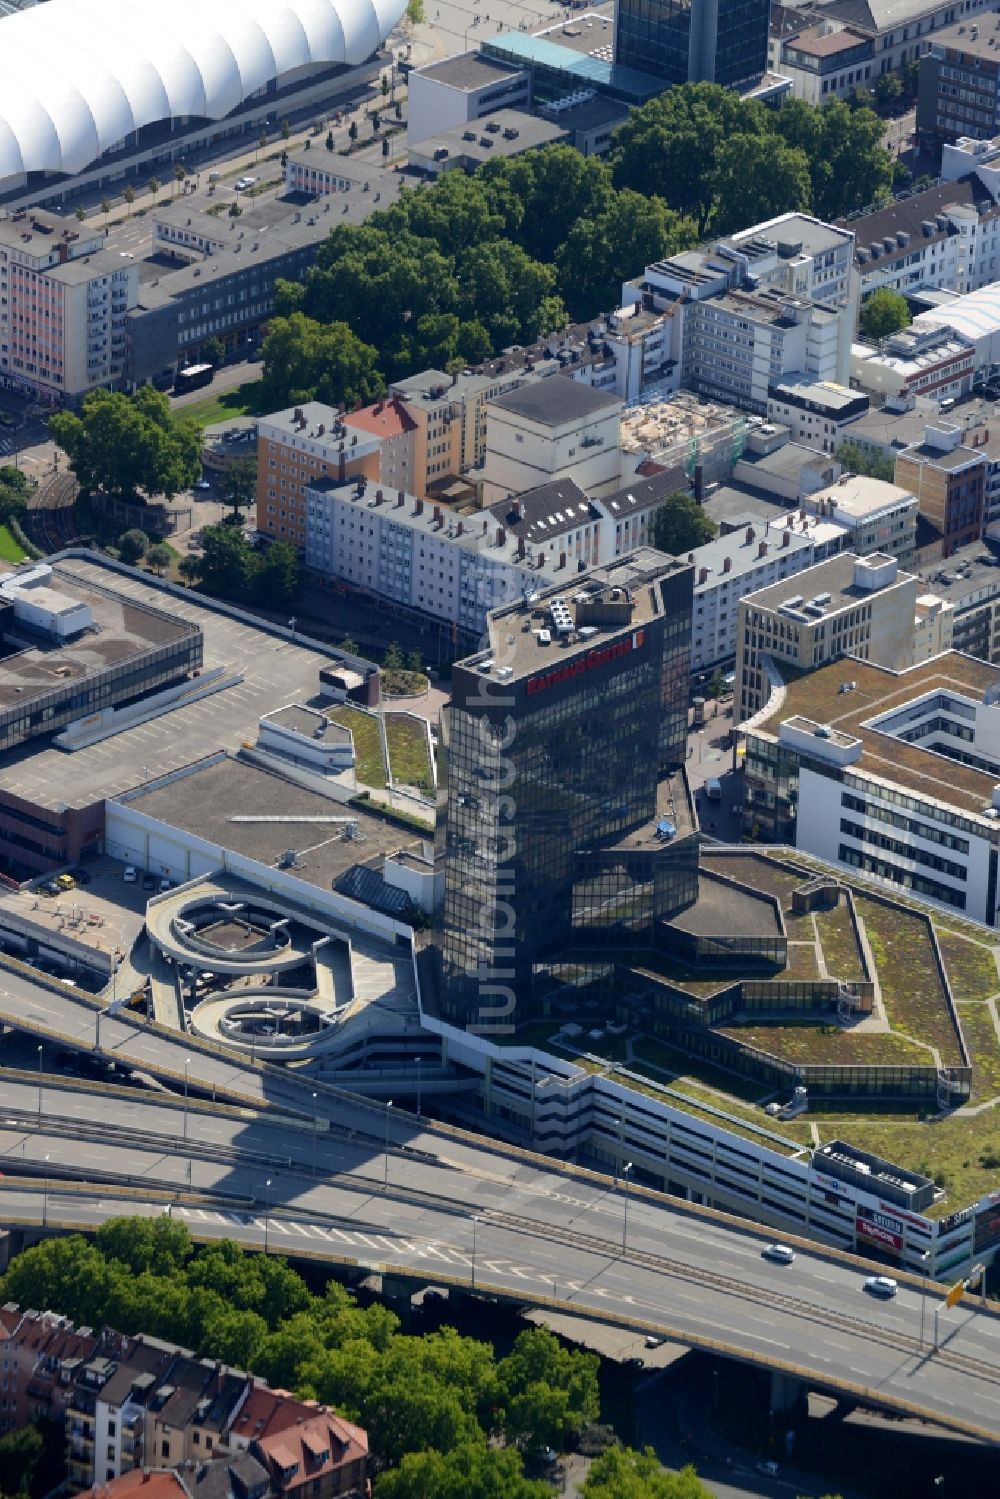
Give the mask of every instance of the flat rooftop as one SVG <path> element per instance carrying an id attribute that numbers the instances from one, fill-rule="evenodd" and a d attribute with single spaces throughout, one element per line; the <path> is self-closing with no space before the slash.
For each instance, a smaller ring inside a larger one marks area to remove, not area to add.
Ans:
<path id="1" fill-rule="evenodd" d="M 1000 669 L 957 652 L 948 652 L 900 673 L 849 656 L 787 682 L 769 714 L 765 710 L 757 726 L 775 740 L 781 723 L 797 716 L 828 726 L 862 742 L 862 757 L 851 767 L 854 772 L 867 773 L 970 814 L 980 814 L 989 806 L 998 775 L 971 767 L 864 725 L 871 719 L 898 708 L 932 690 L 963 692 L 978 700 L 999 681 Z M 849 693 L 840 690 L 847 679 L 857 684 Z"/>
<path id="2" fill-rule="evenodd" d="M 485 117 L 440 129 L 431 136 L 410 144 L 408 150 L 412 166 L 428 163 L 429 169 L 445 169 L 463 161 L 478 165 L 493 159 L 512 157 L 525 151 L 567 140 L 569 131 L 566 126 L 519 110 L 501 109 Z"/>
<path id="3" fill-rule="evenodd" d="M 286 850 L 295 848 L 300 858 L 294 876 L 328 891 L 343 872 L 359 863 L 372 864 L 381 872 L 382 857 L 399 851 L 402 832 L 398 826 L 284 778 L 281 774 L 228 756 L 192 769 L 189 773 L 130 798 L 130 804 L 144 814 L 251 859 L 268 868 L 277 868 Z M 346 819 L 357 823 L 359 836 L 351 839 L 345 836 Z M 249 814 L 274 820 L 255 822 L 237 820 Z M 414 838 L 414 847 L 420 849 L 421 839 Z"/>
<path id="4" fill-rule="evenodd" d="M 490 402 L 490 406 L 546 426 L 559 426 L 568 422 L 582 420 L 618 409 L 622 406 L 621 398 L 613 393 L 603 392 L 570 379 L 560 379 L 551 377 L 518 387 Z"/>
<path id="5" fill-rule="evenodd" d="M 84 603 L 91 608 L 94 628 L 64 641 L 38 639 L 35 632 L 6 612 L 0 624 L 6 638 L 36 642 L 0 661 L 0 707 L 25 703 L 36 697 L 137 659 L 198 631 L 196 623 L 177 617 L 166 601 L 132 601 L 97 584 L 96 578 L 85 581 L 54 572 L 47 586 L 25 589 L 19 596 L 46 609 L 57 610 L 60 604 Z M 9 585 L 16 580 L 16 573 L 5 580 Z"/>
<path id="6" fill-rule="evenodd" d="M 523 71 L 493 58 L 487 58 L 477 51 L 467 51 L 426 65 L 414 70 L 415 74 L 463 92 L 470 92 L 492 84 L 511 80 L 522 75 Z"/>
<path id="7" fill-rule="evenodd" d="M 953 552 L 945 562 L 939 562 L 919 570 L 919 576 L 933 594 L 954 605 L 957 610 L 970 608 L 980 601 L 996 598 L 1000 592 L 1000 566 L 993 554 L 983 548 L 982 543 L 976 542 Z"/>
<path id="8" fill-rule="evenodd" d="M 495 654 L 511 672 L 507 680 L 531 676 L 547 669 L 558 670 L 579 656 L 650 622 L 660 614 L 662 606 L 655 584 L 662 579 L 691 569 L 688 564 L 651 548 L 641 548 L 625 557 L 592 570 L 577 580 L 554 584 L 507 608 L 491 612 L 488 622 L 489 648 L 457 664 L 469 671 L 480 670 Z M 585 596 L 590 600 L 608 599 L 615 589 L 632 599 L 627 619 L 597 627 L 591 635 L 581 634 L 575 622 L 583 607 L 578 601 Z M 561 599 L 573 624 L 570 633 L 559 640 L 552 621 L 551 606 Z M 538 632 L 549 630 L 551 643 L 544 644 Z"/>
<path id="9" fill-rule="evenodd" d="M 670 924 L 693 935 L 707 937 L 733 933 L 743 937 L 771 938 L 783 935 L 780 915 L 773 900 L 751 890 L 714 877 L 703 869 L 699 874 L 698 896 L 695 902 L 670 919 Z"/>
<path id="10" fill-rule="evenodd" d="M 893 508 L 901 506 L 911 506 L 916 511 L 917 499 L 908 490 L 891 482 L 864 476 L 845 475 L 833 485 L 813 493 L 810 497 L 810 506 L 817 506 L 822 502 L 827 501 L 845 515 L 859 522 Z"/>
<path id="11" fill-rule="evenodd" d="M 873 598 L 890 587 L 911 579 L 913 575 L 897 568 L 893 579 L 879 588 L 862 589 L 855 584 L 855 568 L 860 565 L 874 566 L 891 560 L 877 553 L 860 558 L 849 552 L 842 552 L 798 573 L 792 578 L 760 589 L 749 596 L 756 608 L 778 610 L 791 596 L 798 595 L 808 602 L 820 594 L 830 595 L 824 602 L 827 619 L 839 610 Z"/>
<path id="12" fill-rule="evenodd" d="M 308 703 L 319 693 L 319 669 L 332 663 L 332 656 L 321 648 L 292 642 L 269 630 L 265 621 L 255 624 L 212 609 L 193 594 L 174 595 L 141 578 L 118 573 L 98 561 L 73 557 L 53 562 L 53 584 L 84 596 L 96 587 L 118 594 L 123 621 L 146 619 L 150 610 L 161 611 L 171 628 L 201 628 L 204 645 L 203 671 L 222 666 L 244 678 L 240 683 L 70 754 L 36 739 L 0 755 L 0 789 L 47 808 L 82 807 L 119 794 L 222 749 L 237 750 L 244 740 L 255 738 L 258 718 L 293 701 Z"/>

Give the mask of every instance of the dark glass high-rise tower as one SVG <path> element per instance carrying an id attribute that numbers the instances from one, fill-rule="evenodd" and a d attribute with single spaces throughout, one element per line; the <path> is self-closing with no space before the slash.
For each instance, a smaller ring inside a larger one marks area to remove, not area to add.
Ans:
<path id="1" fill-rule="evenodd" d="M 730 88 L 761 78 L 767 67 L 770 0 L 619 0 L 616 19 L 615 62 L 662 79 L 666 85 L 691 81 L 710 81 Z"/>
<path id="2" fill-rule="evenodd" d="M 654 944 L 656 922 L 691 900 L 697 865 L 696 839 L 669 835 L 672 791 L 665 801 L 663 773 L 685 759 L 692 592 L 692 567 L 647 549 L 568 581 L 489 616 L 489 648 L 453 667 L 451 700 L 444 713 L 448 800 L 444 816 L 445 888 L 440 944 L 442 1010 L 451 1018 L 484 1032 L 509 1028 L 530 1015 L 536 974 L 550 960 L 570 961 L 574 951 Z"/>

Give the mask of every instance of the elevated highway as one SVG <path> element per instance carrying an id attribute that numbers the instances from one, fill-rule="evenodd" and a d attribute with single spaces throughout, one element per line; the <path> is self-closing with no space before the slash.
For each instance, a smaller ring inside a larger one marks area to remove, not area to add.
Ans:
<path id="1" fill-rule="evenodd" d="M 942 1312 L 942 1290 L 901 1276 L 899 1295 L 887 1303 L 869 1298 L 861 1283 L 874 1268 L 848 1255 L 801 1242 L 792 1266 L 773 1265 L 761 1256 L 769 1236 L 757 1226 L 613 1182 L 607 1178 L 425 1124 L 415 1117 L 322 1093 L 294 1118 L 271 1106 L 256 1109 L 41 1078 L 9 1072 L 4 1079 L 0 1125 L 0 1220 L 10 1226 L 85 1229 L 124 1211 L 177 1213 L 199 1239 L 230 1237 L 243 1244 L 358 1268 L 410 1283 L 441 1283 L 646 1330 L 775 1370 L 791 1392 L 801 1382 L 892 1410 L 914 1413 L 988 1441 L 1000 1441 L 1000 1316 L 967 1300 Z M 311 1080 L 288 1079 L 302 1091 Z"/>

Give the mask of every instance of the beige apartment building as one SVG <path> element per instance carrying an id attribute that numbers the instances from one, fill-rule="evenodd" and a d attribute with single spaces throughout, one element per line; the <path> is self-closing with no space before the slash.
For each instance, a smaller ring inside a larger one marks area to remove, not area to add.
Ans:
<path id="1" fill-rule="evenodd" d="M 744 723 L 765 707 L 774 684 L 771 661 L 805 672 L 849 654 L 895 670 L 904 670 L 913 664 L 918 616 L 921 660 L 944 649 L 950 611 L 933 609 L 921 578 L 901 571 L 895 557 L 877 553 L 863 558 L 844 552 L 798 574 L 794 579 L 763 588 L 739 601 L 735 692 L 739 722 Z"/>
<path id="2" fill-rule="evenodd" d="M 324 477 L 343 478 L 362 475 L 375 480 L 379 478 L 380 439 L 353 427 L 349 432 L 339 411 L 315 400 L 260 418 L 257 425 L 257 469 L 256 514 L 258 531 L 275 539 L 287 541 L 303 550 L 306 543 L 306 491 L 311 484 Z"/>

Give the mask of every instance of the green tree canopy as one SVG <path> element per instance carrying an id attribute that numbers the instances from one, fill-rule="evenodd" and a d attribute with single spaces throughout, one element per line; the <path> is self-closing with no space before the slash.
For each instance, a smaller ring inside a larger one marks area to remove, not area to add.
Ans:
<path id="1" fill-rule="evenodd" d="M 200 347 L 200 354 L 203 361 L 217 367 L 222 364 L 225 358 L 225 346 L 220 338 L 213 336 L 203 341 Z"/>
<path id="2" fill-rule="evenodd" d="M 497 1365 L 497 1381 L 504 1428 L 508 1436 L 534 1448 L 550 1445 L 560 1446 L 585 1425 L 595 1420 L 599 1412 L 597 1375 L 599 1360 L 596 1355 L 567 1349 L 547 1328 L 529 1328 L 518 1335 L 510 1354 Z"/>
<path id="3" fill-rule="evenodd" d="M 160 542 L 151 546 L 146 554 L 145 560 L 150 567 L 162 576 L 170 564 L 173 554 L 167 543 Z"/>
<path id="4" fill-rule="evenodd" d="M 710 1499 L 710 1491 L 700 1482 L 693 1466 L 674 1472 L 663 1469 L 651 1447 L 640 1453 L 630 1448 L 612 1447 L 595 1460 L 583 1485 L 582 1493 L 585 1499 Z"/>
<path id="5" fill-rule="evenodd" d="M 101 489 L 113 495 L 161 495 L 170 498 L 194 482 L 200 471 L 201 438 L 197 425 L 189 418 L 172 414 L 167 396 L 147 384 L 133 396 L 97 389 L 85 399 L 80 414 L 68 411 L 55 412 L 49 420 L 49 432 L 67 456 L 70 467 L 84 489 Z"/>
<path id="6" fill-rule="evenodd" d="M 693 247 L 697 241 L 696 225 L 667 207 L 661 198 L 647 197 L 628 188 L 612 194 L 609 205 L 594 217 L 583 216 L 576 221 L 555 255 L 560 289 L 572 316 L 584 318 L 619 305 L 623 282 L 650 263 Z"/>
<path id="7" fill-rule="evenodd" d="M 874 340 L 880 339 L 907 327 L 911 320 L 907 301 L 901 294 L 887 287 L 882 287 L 873 292 L 862 304 L 859 315 L 859 325 L 863 334 Z"/>
<path id="8" fill-rule="evenodd" d="M 254 500 L 256 492 L 257 472 L 256 457 L 252 454 L 229 460 L 221 477 L 220 488 L 223 496 L 232 507 L 234 515 L 238 516 L 241 508 L 250 505 Z"/>
<path id="9" fill-rule="evenodd" d="M 724 141 L 717 149 L 712 183 L 716 199 L 715 226 L 719 232 L 735 232 L 752 224 L 787 212 L 809 209 L 811 194 L 809 162 L 802 149 L 788 146 L 779 136 L 770 134 L 737 134 Z"/>
<path id="10" fill-rule="evenodd" d="M 681 556 L 713 539 L 717 528 L 692 495 L 679 490 L 667 496 L 661 506 L 654 512 L 652 534 L 653 545 L 660 550 L 675 556 Z"/>
<path id="11" fill-rule="evenodd" d="M 290 316 L 273 319 L 261 347 L 264 370 L 263 382 L 264 400 L 277 407 L 316 398 L 334 407 L 342 403 L 349 408 L 375 400 L 385 391 L 384 381 L 376 365 L 377 349 L 360 340 L 345 321 L 335 321 L 325 326 L 300 312 L 293 312 Z"/>
<path id="12" fill-rule="evenodd" d="M 851 442 L 844 442 L 837 449 L 836 458 L 846 471 L 856 475 L 862 475 L 894 483 L 895 471 L 894 458 L 880 452 L 870 452 Z"/>
<path id="13" fill-rule="evenodd" d="M 547 1483 L 525 1479 L 519 1454 L 512 1448 L 490 1448 L 478 1441 L 461 1444 L 446 1454 L 434 1450 L 407 1453 L 397 1468 L 383 1473 L 376 1482 L 376 1499 L 450 1499 L 550 1499 L 552 1491 Z"/>
<path id="14" fill-rule="evenodd" d="M 28 1495 L 31 1482 L 43 1456 L 44 1442 L 41 1432 L 34 1425 L 28 1425 L 0 1435 L 0 1471 L 6 1492 L 12 1495 Z"/>
<path id="15" fill-rule="evenodd" d="M 150 539 L 146 532 L 138 528 L 134 528 L 125 532 L 119 537 L 118 548 L 121 560 L 128 564 L 133 565 L 145 557 L 150 545 Z"/>

